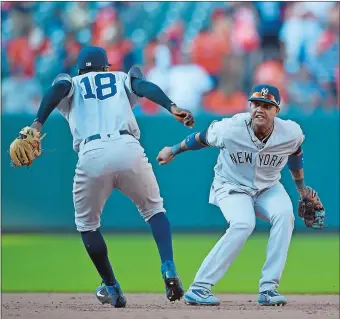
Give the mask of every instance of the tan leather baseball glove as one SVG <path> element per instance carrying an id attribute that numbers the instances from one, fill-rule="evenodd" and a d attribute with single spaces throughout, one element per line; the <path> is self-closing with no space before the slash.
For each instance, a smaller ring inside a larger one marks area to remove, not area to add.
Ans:
<path id="1" fill-rule="evenodd" d="M 40 156 L 42 151 L 41 146 L 41 141 L 46 134 L 42 136 L 38 130 L 34 128 L 26 126 L 19 132 L 19 136 L 11 143 L 9 153 L 10 153 L 11 163 L 13 167 L 30 166 L 36 158 Z"/>

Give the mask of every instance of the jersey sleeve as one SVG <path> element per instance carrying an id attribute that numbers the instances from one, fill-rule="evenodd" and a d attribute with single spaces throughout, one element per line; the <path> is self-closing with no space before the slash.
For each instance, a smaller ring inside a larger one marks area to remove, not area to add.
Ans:
<path id="1" fill-rule="evenodd" d="M 132 82 L 131 84 L 132 78 L 130 72 L 128 74 L 121 72 L 123 77 L 124 85 L 125 90 L 129 100 L 131 107 L 132 107 L 136 104 L 138 100 L 138 96 L 134 93 L 132 87 Z"/>
<path id="2" fill-rule="evenodd" d="M 67 98 L 73 97 L 72 96 L 74 92 L 74 85 L 72 79 L 69 75 L 65 73 L 61 73 L 55 78 L 52 84 L 53 85 L 58 82 L 64 80 L 65 80 L 71 83 L 71 87 L 70 91 L 66 97 Z"/>
<path id="3" fill-rule="evenodd" d="M 67 118 L 70 110 L 70 103 L 69 101 L 72 96 L 73 96 L 74 92 L 74 84 L 72 79 L 69 75 L 65 73 L 61 73 L 55 78 L 52 84 L 53 85 L 58 82 L 63 80 L 71 83 L 71 88 L 67 96 L 60 101 L 56 108 L 58 109 L 61 114 Z"/>
<path id="4" fill-rule="evenodd" d="M 305 136 L 301 128 L 297 123 L 296 126 L 297 124 L 296 137 L 296 144 L 295 149 L 293 153 L 295 153 L 299 148 L 301 146 L 305 139 Z"/>
<path id="5" fill-rule="evenodd" d="M 224 136 L 230 120 L 225 118 L 220 121 L 213 121 L 210 125 L 207 130 L 207 137 L 206 135 L 208 145 L 214 147 L 224 148 L 225 147 L 224 142 Z"/>
<path id="6" fill-rule="evenodd" d="M 293 121 L 290 120 L 286 121 L 290 124 L 286 129 L 286 134 L 292 134 L 291 137 L 291 142 L 292 140 L 291 147 L 291 154 L 293 154 L 297 151 L 304 141 L 305 140 L 305 136 L 300 126 L 300 125 Z"/>

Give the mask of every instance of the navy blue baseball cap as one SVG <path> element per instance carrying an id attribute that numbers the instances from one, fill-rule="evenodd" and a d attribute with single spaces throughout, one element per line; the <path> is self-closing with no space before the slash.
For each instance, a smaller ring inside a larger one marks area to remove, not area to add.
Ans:
<path id="1" fill-rule="evenodd" d="M 254 87 L 252 94 L 249 98 L 248 101 L 259 101 L 271 104 L 277 107 L 280 107 L 280 102 L 281 100 L 279 91 L 277 87 L 266 84 L 261 84 Z"/>
<path id="2" fill-rule="evenodd" d="M 89 47 L 84 47 L 80 52 L 78 56 L 78 62 L 77 60 L 79 70 L 94 69 L 100 68 L 108 66 L 112 66 L 109 64 L 106 51 L 103 48 L 94 46 L 87 46 Z"/>

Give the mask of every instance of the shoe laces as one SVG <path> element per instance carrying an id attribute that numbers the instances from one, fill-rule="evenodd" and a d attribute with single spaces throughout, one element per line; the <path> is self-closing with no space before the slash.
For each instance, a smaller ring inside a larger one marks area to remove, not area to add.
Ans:
<path id="1" fill-rule="evenodd" d="M 272 292 L 273 294 L 277 296 L 278 295 L 280 295 L 277 289 L 273 289 Z"/>
<path id="2" fill-rule="evenodd" d="M 278 296 L 280 295 L 277 289 L 271 289 L 273 290 L 269 290 L 262 292 L 262 294 L 267 295 L 272 297 L 274 296 Z"/>

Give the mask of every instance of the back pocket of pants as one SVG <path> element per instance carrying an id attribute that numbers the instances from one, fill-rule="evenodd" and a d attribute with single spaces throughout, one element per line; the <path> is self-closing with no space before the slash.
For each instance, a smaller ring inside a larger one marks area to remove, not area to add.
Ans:
<path id="1" fill-rule="evenodd" d="M 101 155 L 104 151 L 104 148 L 97 148 L 93 149 L 90 149 L 85 151 L 82 155 L 83 156 L 89 157 L 96 158 Z"/>

